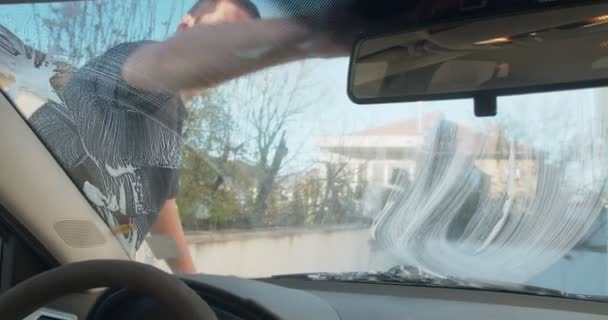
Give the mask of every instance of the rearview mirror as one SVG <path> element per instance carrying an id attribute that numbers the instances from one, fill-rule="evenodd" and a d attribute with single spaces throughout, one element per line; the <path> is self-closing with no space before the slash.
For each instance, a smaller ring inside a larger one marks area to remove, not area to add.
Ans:
<path id="1" fill-rule="evenodd" d="M 386 34 L 365 37 L 358 40 L 351 56 L 348 84 L 349 97 L 356 103 L 377 103 L 466 98 L 475 98 L 477 115 L 495 115 L 496 96 L 599 86 L 608 84 L 608 4 L 596 4 L 523 13 L 506 16 L 438 24 Z"/>

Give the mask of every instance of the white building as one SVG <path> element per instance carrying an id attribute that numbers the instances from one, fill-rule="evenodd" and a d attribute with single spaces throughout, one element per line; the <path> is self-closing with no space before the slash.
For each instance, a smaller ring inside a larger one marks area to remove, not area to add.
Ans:
<path id="1" fill-rule="evenodd" d="M 431 113 L 418 120 L 406 120 L 366 129 L 361 131 L 339 136 L 326 136 L 321 138 L 319 142 L 321 163 L 344 164 L 349 172 L 355 173 L 352 183 L 356 185 L 365 182 L 380 186 L 390 187 L 400 175 L 407 175 L 409 179 L 413 176 L 415 168 L 415 159 L 416 151 L 420 149 L 424 142 L 424 134 L 432 125 L 439 115 Z M 322 166 L 319 173 L 323 178 L 326 174 L 326 168 Z"/>
<path id="2" fill-rule="evenodd" d="M 428 149 L 438 137 L 433 137 L 431 130 L 441 118 L 440 114 L 428 113 L 417 119 L 403 120 L 340 136 L 327 136 L 320 139 L 320 162 L 344 165 L 354 178 L 352 180 L 353 187 L 365 183 L 381 189 L 393 189 L 397 181 L 406 177 L 409 181 L 413 180 L 420 151 Z M 531 146 L 510 143 L 503 135 L 498 125 L 481 131 L 458 124 L 452 123 L 457 132 L 450 144 L 455 148 L 447 153 L 457 153 L 461 156 L 471 155 L 477 169 L 491 179 L 492 192 L 497 193 L 505 192 L 508 185 L 509 175 L 513 176 L 513 192 L 530 192 L 536 189 L 536 164 L 534 158 L 535 151 Z M 326 166 L 320 166 L 319 176 L 326 177 Z M 511 152 L 513 157 L 512 164 L 509 160 Z"/>

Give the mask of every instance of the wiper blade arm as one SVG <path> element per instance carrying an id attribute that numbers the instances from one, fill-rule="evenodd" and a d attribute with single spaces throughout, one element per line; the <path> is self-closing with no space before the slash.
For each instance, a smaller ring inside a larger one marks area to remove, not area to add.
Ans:
<path id="1" fill-rule="evenodd" d="M 297 274 L 285 275 L 276 275 L 271 278 L 278 279 L 284 278 L 316 280 L 323 281 L 338 281 L 367 282 L 394 283 L 424 285 L 432 285 L 439 280 L 443 283 L 448 282 L 454 282 L 446 278 L 442 278 L 423 271 L 417 268 L 408 266 L 400 266 L 391 269 L 385 272 L 358 272 L 328 273 L 324 272 L 318 273 Z"/>
<path id="2" fill-rule="evenodd" d="M 555 289 L 546 288 L 523 284 L 503 283 L 499 282 L 493 283 L 488 283 L 473 281 L 468 281 L 444 277 L 426 272 L 416 267 L 408 266 L 397 266 L 385 272 L 356 272 L 334 273 L 318 273 L 298 274 L 274 276 L 272 278 L 279 279 L 283 278 L 292 279 L 298 279 L 316 281 L 327 281 L 382 284 L 397 284 L 413 286 L 447 288 L 473 290 L 481 290 L 499 292 L 534 295 L 604 302 L 608 302 L 608 297 L 597 295 L 574 294 Z"/>

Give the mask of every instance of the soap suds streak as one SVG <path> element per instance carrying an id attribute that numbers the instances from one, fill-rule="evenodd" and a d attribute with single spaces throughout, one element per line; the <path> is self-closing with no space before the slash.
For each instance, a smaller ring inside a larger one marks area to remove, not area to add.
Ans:
<path id="1" fill-rule="evenodd" d="M 122 65 L 130 53 L 143 43 L 126 43 L 110 49 L 107 53 L 91 60 L 74 73 L 66 85 L 58 93 L 59 101 L 50 100 L 33 114 L 29 120 L 33 128 L 93 205 L 100 216 L 111 228 L 126 224 L 134 225 L 133 231 L 119 236 L 129 253 L 133 254 L 149 231 L 165 201 L 174 196 L 177 191 L 177 172 L 181 166 L 180 152 L 181 148 L 181 128 L 185 110 L 178 98 L 171 94 L 146 92 L 131 87 L 121 77 Z"/>
<path id="2" fill-rule="evenodd" d="M 54 74 L 55 64 L 43 53 L 35 50 L 28 46 L 17 36 L 0 24 L 0 61 L 2 61 L 2 67 L 0 67 L 0 76 L 3 74 L 13 76 L 15 82 L 8 86 L 7 91 L 10 97 L 14 99 L 20 95 L 22 90 L 26 90 L 28 93 L 43 99 L 56 102 L 61 102 L 55 91 L 52 87 L 49 80 Z"/>
<path id="3" fill-rule="evenodd" d="M 499 146 L 505 139 L 491 139 L 487 132 L 472 132 L 448 120 L 439 120 L 427 137 L 427 143 L 419 152 L 414 182 L 409 186 L 404 185 L 391 192 L 385 207 L 375 218 L 371 230 L 373 239 L 403 264 L 416 266 L 431 273 L 453 278 L 521 282 L 544 270 L 571 250 L 583 237 L 597 218 L 602 208 L 602 197 L 605 193 L 605 181 L 596 182 L 590 187 L 568 178 L 565 170 L 572 161 L 579 163 L 578 174 L 605 177 L 592 163 L 606 163 L 606 154 L 596 151 L 602 145 L 573 144 L 569 154 L 558 154 L 523 146 L 514 141 L 506 143 L 509 147 Z M 480 166 L 485 162 L 496 166 L 494 176 L 484 173 Z M 601 144 L 607 137 L 584 137 L 580 140 L 586 139 Z M 524 172 L 516 182 L 514 172 L 517 168 Z M 590 125 L 583 119 L 575 124 L 580 128 Z M 498 174 L 507 178 L 499 182 Z M 590 152 L 588 148 L 595 148 L 596 152 Z M 596 158 L 589 161 L 589 154 Z"/>

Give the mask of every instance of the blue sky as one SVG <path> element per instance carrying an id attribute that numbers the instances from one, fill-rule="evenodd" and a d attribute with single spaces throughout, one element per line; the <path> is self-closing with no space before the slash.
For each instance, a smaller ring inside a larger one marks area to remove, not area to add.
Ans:
<path id="1" fill-rule="evenodd" d="M 346 58 L 330 60 L 312 60 L 307 63 L 312 68 L 308 80 L 319 85 L 305 93 L 313 96 L 323 94 L 313 107 L 307 109 L 296 120 L 291 122 L 287 129 L 290 150 L 299 150 L 302 154 L 300 160 L 304 162 L 314 159 L 318 151 L 316 145 L 317 138 L 324 135 L 340 135 L 367 128 L 405 119 L 416 119 L 419 112 L 441 112 L 449 119 L 470 126 L 481 127 L 508 119 L 511 126 L 513 134 L 533 145 L 550 147 L 552 143 L 558 146 L 563 144 L 571 134 L 565 130 L 568 120 L 577 114 L 570 106 L 586 107 L 592 113 L 594 102 L 594 95 L 592 90 L 499 98 L 499 116 L 495 118 L 481 119 L 473 117 L 472 100 L 460 100 L 414 103 L 404 103 L 373 105 L 358 105 L 351 103 L 346 94 L 346 79 L 348 62 Z M 45 4 L 36 5 L 1 5 L 0 22 L 18 34 L 21 38 L 35 46 L 38 41 L 48 38 L 48 34 L 39 34 L 38 27 L 44 18 L 50 14 L 51 5 Z M 177 26 L 182 11 L 190 7 L 194 0 L 158 0 L 156 4 L 157 19 L 160 23 L 167 22 L 171 26 Z M 279 15 L 273 1 L 255 1 L 264 17 L 273 17 Z M 157 32 L 154 40 L 162 40 L 163 36 Z M 287 73 L 292 66 L 285 66 Z M 169 12 L 175 12 L 170 17 Z"/>
<path id="2" fill-rule="evenodd" d="M 324 91 L 323 96 L 313 108 L 309 108 L 296 123 L 291 123 L 288 129 L 290 149 L 295 150 L 308 151 L 314 154 L 316 136 L 342 134 L 401 119 L 415 117 L 418 104 L 397 104 L 378 106 L 361 106 L 351 103 L 346 94 L 346 77 L 348 65 L 348 58 L 328 60 L 313 60 L 308 63 L 312 69 L 309 81 L 320 84 L 315 90 Z M 0 11 L 0 21 L 25 41 L 36 46 L 36 43 L 50 36 L 39 33 L 39 26 L 44 18 L 50 15 L 51 5 L 47 4 L 27 5 L 4 5 Z M 161 22 L 168 21 L 170 25 L 177 25 L 181 16 L 180 11 L 186 11 L 192 4 L 194 0 L 158 1 L 157 11 L 158 15 L 156 20 Z M 269 1 L 257 1 L 256 3 L 264 17 L 273 17 L 278 15 L 277 8 Z M 470 101 L 451 102 L 455 110 L 459 110 L 464 106 L 470 107 Z M 176 6 L 177 13 L 170 17 L 168 13 L 171 12 L 172 6 Z M 154 40 L 162 40 L 163 36 L 157 33 Z M 308 92 L 312 96 L 321 94 L 317 92 Z M 291 67 L 286 65 L 287 70 Z"/>

